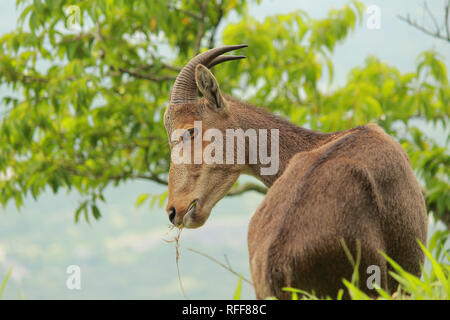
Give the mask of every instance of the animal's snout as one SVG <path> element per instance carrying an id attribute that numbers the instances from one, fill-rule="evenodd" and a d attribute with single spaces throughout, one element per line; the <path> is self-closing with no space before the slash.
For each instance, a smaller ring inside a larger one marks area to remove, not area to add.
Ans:
<path id="1" fill-rule="evenodd" d="M 170 207 L 168 211 L 169 217 L 169 219 L 172 224 L 174 224 L 176 215 L 176 211 L 174 207 Z"/>
<path id="2" fill-rule="evenodd" d="M 196 200 L 191 201 L 189 206 L 184 205 L 180 202 L 181 203 L 171 203 L 167 205 L 166 210 L 170 221 L 174 226 L 181 227 L 189 227 L 190 224 L 192 224 L 192 220 L 198 219 L 198 212 L 197 207 L 198 199 L 194 199 Z M 184 203 L 186 201 L 180 200 Z"/>

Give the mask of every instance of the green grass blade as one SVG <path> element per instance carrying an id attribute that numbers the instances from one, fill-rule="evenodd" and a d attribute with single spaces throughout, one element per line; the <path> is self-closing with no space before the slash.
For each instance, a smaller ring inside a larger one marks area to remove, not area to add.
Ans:
<path id="1" fill-rule="evenodd" d="M 370 297 L 363 292 L 356 286 L 352 283 L 348 281 L 345 279 L 343 279 L 343 282 L 345 286 L 346 286 L 348 290 L 352 300 L 371 300 Z"/>
<path id="2" fill-rule="evenodd" d="M 281 289 L 284 291 L 293 293 L 292 294 L 292 300 L 298 300 L 298 296 L 299 294 L 302 295 L 308 299 L 313 300 L 318 300 L 320 299 L 313 294 L 315 293 L 310 293 L 300 289 L 289 287 L 285 287 Z"/>
<path id="3" fill-rule="evenodd" d="M 239 276 L 237 287 L 235 291 L 234 298 L 232 299 L 236 300 L 240 300 L 241 296 L 242 286 L 242 276 Z"/>
<path id="4" fill-rule="evenodd" d="M 392 300 L 392 296 L 389 294 L 375 283 L 374 286 L 378 294 L 383 298 L 387 300 Z"/>
<path id="5" fill-rule="evenodd" d="M 4 278 L 0 287 L 0 299 L 1 299 L 5 289 L 7 283 L 9 279 L 12 272 L 12 267 L 10 267 L 5 277 Z"/>
<path id="6" fill-rule="evenodd" d="M 433 270 L 434 273 L 444 287 L 447 295 L 447 298 L 450 298 L 450 287 L 446 278 L 444 272 L 439 263 L 435 260 L 431 254 L 419 240 L 419 244 L 421 248 L 424 252 L 432 264 Z"/>

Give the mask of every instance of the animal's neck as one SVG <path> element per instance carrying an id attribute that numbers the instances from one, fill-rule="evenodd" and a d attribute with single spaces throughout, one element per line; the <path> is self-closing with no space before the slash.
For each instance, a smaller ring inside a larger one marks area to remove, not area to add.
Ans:
<path id="1" fill-rule="evenodd" d="M 239 102 L 235 102 L 230 105 L 231 113 L 241 129 L 245 131 L 249 129 L 254 129 L 257 131 L 260 129 L 265 129 L 269 132 L 273 129 L 278 129 L 279 135 L 279 168 L 276 174 L 265 175 L 261 174 L 261 168 L 267 167 L 267 164 L 261 164 L 259 161 L 255 164 L 248 164 L 244 173 L 254 176 L 264 183 L 269 188 L 284 171 L 291 157 L 300 152 L 314 149 L 333 138 L 334 134 L 330 133 L 322 133 L 300 127 L 293 124 L 283 119 L 260 108 L 248 105 Z M 268 144 L 267 151 L 270 156 L 270 137 L 268 137 Z M 248 144 L 245 149 L 248 150 Z"/>

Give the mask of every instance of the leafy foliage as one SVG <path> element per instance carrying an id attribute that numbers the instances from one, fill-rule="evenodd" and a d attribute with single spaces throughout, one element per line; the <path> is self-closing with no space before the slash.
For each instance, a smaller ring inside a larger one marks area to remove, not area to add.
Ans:
<path id="1" fill-rule="evenodd" d="M 398 289 L 392 295 L 375 285 L 375 289 L 379 295 L 378 299 L 387 300 L 450 300 L 450 251 L 446 245 L 449 238 L 449 231 L 437 231 L 431 239 L 428 248 L 419 243 L 426 256 L 426 260 L 431 264 L 431 268 L 423 269 L 422 278 L 413 275 L 406 271 L 393 260 L 386 255 L 382 253 L 394 271 L 389 274 L 398 281 L 399 285 Z M 355 266 L 355 272 L 351 281 L 343 280 L 350 297 L 353 300 L 368 300 L 372 299 L 357 286 L 357 266 Z M 319 298 L 315 295 L 296 288 L 284 288 L 284 291 L 291 293 L 292 300 L 304 299 L 309 300 L 318 300 Z M 332 299 L 341 300 L 343 296 L 343 290 L 341 290 L 337 297 L 327 297 L 327 299 Z"/>
<path id="2" fill-rule="evenodd" d="M 0 128 L 0 202 L 4 205 L 13 200 L 19 208 L 28 193 L 36 199 L 48 187 L 56 193 L 63 189 L 77 191 L 83 197 L 74 219 L 102 216 L 96 204 L 104 199 L 103 192 L 106 187 L 134 179 L 144 179 L 162 184 L 167 184 L 169 151 L 161 119 L 175 75 L 188 59 L 204 49 L 216 46 L 219 36 L 225 44 L 248 43 L 247 60 L 218 67 L 214 71 L 225 92 L 229 92 L 291 119 L 296 124 L 324 131 L 340 130 L 375 121 L 403 144 L 423 185 L 429 210 L 450 226 L 449 154 L 447 146 L 438 145 L 414 125 L 416 118 L 448 128 L 450 89 L 445 65 L 437 52 L 428 50 L 418 57 L 416 72 L 404 73 L 374 57 L 368 57 L 364 65 L 356 67 L 349 73 L 347 83 L 332 90 L 323 88 L 333 83 L 333 65 L 331 57 L 336 45 L 344 41 L 362 20 L 363 6 L 356 0 L 339 9 L 332 9 L 324 19 L 313 19 L 304 11 L 271 16 L 260 22 L 251 17 L 246 9 L 249 0 L 190 0 L 168 1 L 106 0 L 80 1 L 76 4 L 80 11 L 79 26 L 71 27 L 66 9 L 74 3 L 61 0 L 17 0 L 21 12 L 16 30 L 0 38 L 0 82 L 12 92 L 1 100 L 3 111 Z M 164 203 L 165 195 L 142 194 L 135 203 Z M 264 192 L 264 188 L 247 184 L 237 186 L 230 194 L 239 194 L 251 190 Z M 217 34 L 222 23 L 231 14 L 236 14 L 240 22 L 228 24 L 221 35 Z"/>
<path id="3" fill-rule="evenodd" d="M 116 185 L 130 179 L 144 179 L 166 184 L 169 154 L 165 132 L 161 119 L 172 83 L 182 63 L 200 50 L 200 40 L 214 46 L 216 28 L 219 22 L 231 12 L 241 12 L 245 6 L 244 1 L 228 0 L 218 4 L 204 0 L 201 12 L 197 12 L 196 1 L 169 2 L 165 1 L 81 1 L 76 4 L 80 10 L 80 27 L 69 28 L 65 10 L 72 2 L 53 0 L 31 2 L 16 1 L 22 10 L 17 29 L 0 39 L 0 82 L 10 89 L 12 94 L 3 98 L 4 113 L 0 128 L 0 171 L 3 177 L 0 182 L 0 202 L 4 205 L 12 199 L 19 208 L 28 193 L 36 199 L 48 186 L 55 194 L 62 189 L 75 190 L 84 197 L 75 214 L 76 221 L 82 213 L 88 220 L 90 211 L 95 218 L 101 217 L 96 203 L 103 200 L 103 190 L 110 184 Z M 170 59 L 165 56 L 177 51 L 177 57 Z"/>

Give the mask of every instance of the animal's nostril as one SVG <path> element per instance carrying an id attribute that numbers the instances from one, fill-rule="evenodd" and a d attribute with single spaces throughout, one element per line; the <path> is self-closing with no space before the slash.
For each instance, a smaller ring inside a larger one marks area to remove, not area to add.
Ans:
<path id="1" fill-rule="evenodd" d="M 174 222 L 174 220 L 176 215 L 176 211 L 174 207 L 171 207 L 169 210 L 169 219 L 173 224 Z"/>

